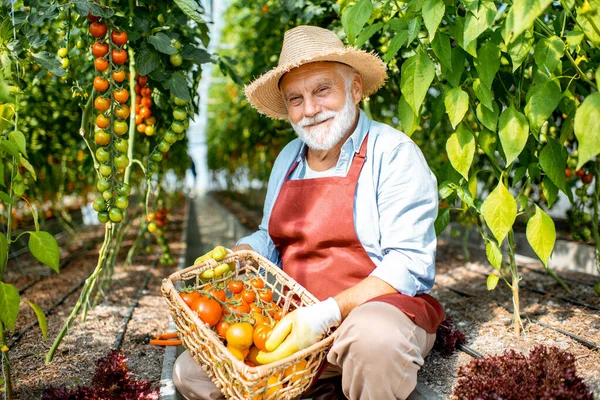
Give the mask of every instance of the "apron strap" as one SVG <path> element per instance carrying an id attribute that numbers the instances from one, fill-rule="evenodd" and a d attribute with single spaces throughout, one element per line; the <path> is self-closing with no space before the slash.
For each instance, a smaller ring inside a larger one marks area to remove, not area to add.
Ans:
<path id="1" fill-rule="evenodd" d="M 357 181 L 360 174 L 363 166 L 366 159 L 366 155 L 368 139 L 368 132 L 361 145 L 360 151 L 355 155 L 350 169 L 346 177 L 348 179 L 352 179 L 353 181 Z"/>

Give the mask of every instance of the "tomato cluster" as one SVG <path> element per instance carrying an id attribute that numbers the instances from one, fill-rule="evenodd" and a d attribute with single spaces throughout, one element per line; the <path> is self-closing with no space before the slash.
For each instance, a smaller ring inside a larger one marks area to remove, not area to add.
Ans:
<path id="1" fill-rule="evenodd" d="M 123 85 L 127 75 L 123 65 L 127 60 L 127 52 L 123 47 L 128 41 L 127 33 L 113 28 L 110 33 L 110 39 L 106 38 L 108 29 L 105 23 L 99 21 L 97 17 L 90 16 L 90 34 L 97 39 L 90 49 L 95 58 L 94 64 L 97 74 L 94 79 L 93 86 L 97 94 L 94 100 L 94 108 L 98 111 L 95 121 L 94 141 L 96 145 L 95 157 L 99 164 L 98 171 L 101 177 L 97 182 L 97 188 L 101 195 L 93 202 L 93 207 L 98 213 L 99 222 L 106 223 L 110 221 L 117 223 L 123 219 L 123 212 L 129 205 L 130 186 L 121 181 L 120 175 L 130 162 L 127 155 L 129 144 L 127 138 L 129 127 L 127 121 L 131 112 L 127 103 L 129 99 L 129 92 Z"/>
<path id="2" fill-rule="evenodd" d="M 137 74 L 137 83 L 135 86 L 135 90 L 138 96 L 136 98 L 136 127 L 138 132 L 146 134 L 148 136 L 153 136 L 156 131 L 155 127 L 156 123 L 156 118 L 152 116 L 151 108 L 153 103 L 151 97 L 152 93 L 152 89 L 147 83 L 147 77 Z"/>
<path id="3" fill-rule="evenodd" d="M 184 139 L 185 135 L 185 132 L 189 126 L 188 108 L 189 106 L 187 102 L 174 96 L 173 101 L 175 107 L 173 110 L 173 120 L 169 129 L 165 133 L 151 153 L 149 157 L 148 168 L 153 173 L 157 168 L 157 163 L 161 162 L 164 159 L 165 155 L 176 141 Z"/>
<path id="4" fill-rule="evenodd" d="M 146 214 L 147 228 L 150 233 L 155 236 L 157 242 L 161 247 L 162 254 L 160 259 L 160 263 L 165 264 L 172 265 L 174 262 L 168 243 L 168 241 L 165 235 L 165 227 L 168 221 L 167 217 L 168 213 L 167 209 L 161 206 L 160 206 L 155 213 Z"/>

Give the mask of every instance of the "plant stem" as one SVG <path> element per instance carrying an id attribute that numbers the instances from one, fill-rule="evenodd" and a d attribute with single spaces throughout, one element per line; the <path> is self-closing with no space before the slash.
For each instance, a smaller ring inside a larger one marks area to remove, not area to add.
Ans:
<path id="1" fill-rule="evenodd" d="M 598 89 L 597 85 L 592 82 L 579 67 L 576 63 L 574 59 L 572 57 L 567 47 L 565 45 L 565 49 L 564 52 L 569 60 L 570 62 L 576 70 L 579 76 L 587 83 L 595 89 L 598 90 Z"/>
<path id="2" fill-rule="evenodd" d="M 512 278 L 513 309 L 513 317 L 514 319 L 513 324 L 514 334 L 516 337 L 520 336 L 521 328 L 520 310 L 519 295 L 519 282 L 520 280 L 516 263 L 515 254 L 514 231 L 511 229 L 508 234 L 508 247 L 510 258 L 510 266 Z"/>
<path id="3" fill-rule="evenodd" d="M 129 184 L 134 155 L 134 149 L 136 126 L 136 120 L 135 107 L 131 108 L 130 115 L 128 147 L 128 157 L 129 163 L 126 168 L 124 174 L 124 183 Z M 130 46 L 128 50 L 129 62 L 129 90 L 131 98 L 131 104 L 135 106 L 137 94 L 135 90 L 136 77 L 135 60 L 135 55 L 133 50 Z"/>
<path id="4" fill-rule="evenodd" d="M 592 233 L 594 238 L 595 244 L 595 251 L 596 267 L 599 273 L 600 271 L 600 244 L 599 221 L 600 216 L 599 213 L 600 181 L 600 167 L 598 164 L 598 159 L 593 164 L 592 172 L 594 176 L 594 190 L 592 196 L 593 204 Z"/>
<path id="5" fill-rule="evenodd" d="M 4 383 L 4 391 L 6 399 L 11 400 L 12 398 L 12 388 L 11 381 L 10 364 L 8 356 L 8 351 L 0 351 L 0 355 L 2 358 L 2 367 Z M 2 347 L 8 345 L 6 338 L 5 332 L 5 328 L 4 323 L 0 320 L 0 344 Z"/>

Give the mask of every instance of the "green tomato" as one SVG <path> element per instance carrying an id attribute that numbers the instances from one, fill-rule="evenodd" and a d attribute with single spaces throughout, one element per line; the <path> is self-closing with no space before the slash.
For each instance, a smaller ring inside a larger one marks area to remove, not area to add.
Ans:
<path id="1" fill-rule="evenodd" d="M 124 154 L 122 154 L 114 158 L 114 165 L 118 168 L 120 169 L 125 168 L 129 165 L 129 161 L 128 157 Z"/>
<path id="2" fill-rule="evenodd" d="M 157 162 L 159 162 L 163 160 L 163 156 L 162 153 L 158 152 L 154 152 L 150 157 L 152 161 Z"/>
<path id="3" fill-rule="evenodd" d="M 578 161 L 577 158 L 569 158 L 567 162 L 567 166 L 572 169 L 576 168 L 577 166 Z"/>
<path id="4" fill-rule="evenodd" d="M 109 222 L 109 213 L 105 211 L 103 211 L 98 213 L 97 217 L 100 223 L 105 223 Z"/>
<path id="5" fill-rule="evenodd" d="M 588 228 L 586 227 L 582 229 L 581 234 L 582 239 L 586 241 L 586 242 L 591 240 L 591 230 Z"/>
<path id="6" fill-rule="evenodd" d="M 68 53 L 68 52 L 67 48 L 63 47 L 57 51 L 57 55 L 62 58 L 67 57 Z"/>
<path id="7" fill-rule="evenodd" d="M 170 147 L 171 147 L 169 143 L 163 140 L 161 140 L 161 141 L 158 145 L 158 150 L 162 152 L 162 153 L 167 152 L 169 151 Z"/>
<path id="8" fill-rule="evenodd" d="M 120 136 L 124 135 L 128 130 L 128 126 L 127 122 L 123 121 L 115 121 L 113 124 L 113 129 L 114 133 Z"/>
<path id="9" fill-rule="evenodd" d="M 170 130 L 168 130 L 165 134 L 163 140 L 170 144 L 171 144 L 175 143 L 178 139 L 177 134 L 174 132 Z"/>
<path id="10" fill-rule="evenodd" d="M 584 212 L 582 218 L 582 222 L 587 223 L 589 223 L 590 222 L 592 218 L 590 214 L 591 213 Z"/>
<path id="11" fill-rule="evenodd" d="M 178 121 L 174 121 L 171 126 L 171 130 L 176 133 L 182 133 L 185 129 L 184 125 L 182 122 Z"/>
<path id="12" fill-rule="evenodd" d="M 584 192 L 583 188 L 580 187 L 575 190 L 576 195 L 580 197 L 584 195 L 585 192 Z"/>
<path id="13" fill-rule="evenodd" d="M 81 40 L 77 40 L 76 45 L 78 49 L 83 49 L 85 45 L 83 41 Z"/>
<path id="14" fill-rule="evenodd" d="M 185 137 L 185 132 L 180 132 L 182 133 L 177 134 L 177 139 L 179 140 L 183 140 Z"/>
<path id="15" fill-rule="evenodd" d="M 122 196 L 129 196 L 129 195 L 131 192 L 131 187 L 127 184 L 124 183 L 118 187 L 117 188 L 117 193 Z"/>
<path id="16" fill-rule="evenodd" d="M 99 169 L 101 176 L 106 177 L 110 176 L 112 173 L 112 167 L 111 167 L 107 165 L 103 164 L 104 165 L 100 165 Z"/>
<path id="17" fill-rule="evenodd" d="M 150 246 L 146 246 L 145 250 L 147 253 L 151 253 L 152 251 L 152 247 Z"/>
<path id="18" fill-rule="evenodd" d="M 185 129 L 187 130 L 189 126 L 189 119 L 185 119 L 187 120 L 184 120 L 183 124 L 184 128 Z"/>
<path id="19" fill-rule="evenodd" d="M 109 200 L 113 198 L 113 194 L 112 191 L 108 190 L 107 190 L 102 193 L 102 197 L 106 200 Z"/>
<path id="20" fill-rule="evenodd" d="M 187 117 L 187 111 L 186 113 L 185 109 L 181 108 L 178 107 L 173 110 L 173 118 L 176 120 L 184 121 Z"/>
<path id="21" fill-rule="evenodd" d="M 122 210 L 127 208 L 129 204 L 128 198 L 125 196 L 120 196 L 115 199 L 115 203 L 114 203 L 117 208 L 122 209 Z"/>
<path id="22" fill-rule="evenodd" d="M 161 12 L 161 14 L 159 14 L 157 18 L 158 22 L 162 24 L 166 21 L 164 16 Z"/>
<path id="23" fill-rule="evenodd" d="M 21 179 L 15 180 L 12 185 L 13 192 L 14 196 L 18 197 L 19 198 L 23 196 L 27 187 L 24 183 L 22 177 Z"/>
<path id="24" fill-rule="evenodd" d="M 102 198 L 99 198 L 95 199 L 92 206 L 95 211 L 100 212 L 105 210 L 106 208 L 106 203 L 104 199 Z"/>
<path id="25" fill-rule="evenodd" d="M 173 66 L 177 67 L 181 65 L 183 61 L 181 54 L 177 53 L 170 55 L 170 62 Z"/>
<path id="26" fill-rule="evenodd" d="M 588 196 L 586 195 L 582 196 L 581 197 L 582 204 L 583 202 L 584 204 L 588 202 Z"/>
<path id="27" fill-rule="evenodd" d="M 98 180 L 97 184 L 96 186 L 98 191 L 102 193 L 109 189 L 110 189 L 111 185 L 107 180 L 102 178 L 103 179 Z"/>
<path id="28" fill-rule="evenodd" d="M 111 208 L 109 212 L 109 217 L 111 221 L 117 223 L 123 220 L 123 215 L 122 211 L 118 208 Z"/>
<path id="29" fill-rule="evenodd" d="M 177 50 L 181 49 L 181 43 L 177 40 L 175 40 L 172 44 L 172 46 L 176 48 Z"/>
<path id="30" fill-rule="evenodd" d="M 103 147 L 99 147 L 96 151 L 96 157 L 100 163 L 105 163 L 109 161 L 110 159 L 110 152 L 108 151 Z"/>
<path id="31" fill-rule="evenodd" d="M 63 58 L 61 62 L 61 67 L 64 69 L 68 69 L 70 65 L 70 62 L 68 58 Z"/>
<path id="32" fill-rule="evenodd" d="M 128 149 L 128 142 L 129 141 L 125 140 L 114 141 L 114 146 L 117 151 L 121 153 L 127 153 Z"/>
<path id="33" fill-rule="evenodd" d="M 180 98 L 176 97 L 175 96 L 174 101 L 175 105 L 182 106 L 187 104 L 187 102 Z"/>
<path id="34" fill-rule="evenodd" d="M 161 236 L 156 238 L 157 243 L 161 245 L 165 243 L 165 238 Z"/>

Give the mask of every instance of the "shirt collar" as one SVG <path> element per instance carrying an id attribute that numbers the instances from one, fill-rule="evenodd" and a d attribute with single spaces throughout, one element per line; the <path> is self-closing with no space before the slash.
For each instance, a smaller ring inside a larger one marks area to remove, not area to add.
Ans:
<path id="1" fill-rule="evenodd" d="M 371 121 L 364 111 L 359 108 L 359 117 L 357 125 L 354 131 L 351 136 L 347 139 L 342 148 L 342 149 L 347 148 L 349 144 L 353 147 L 354 153 L 358 153 L 365 137 L 369 131 L 371 123 Z M 299 162 L 304 161 L 307 148 L 307 146 L 304 142 L 300 142 L 302 143 L 296 161 Z"/>

